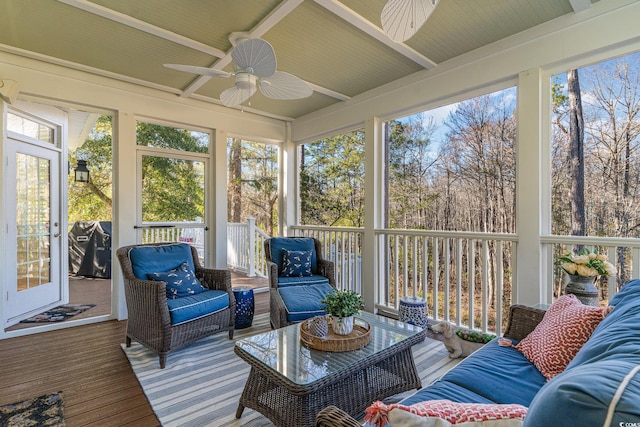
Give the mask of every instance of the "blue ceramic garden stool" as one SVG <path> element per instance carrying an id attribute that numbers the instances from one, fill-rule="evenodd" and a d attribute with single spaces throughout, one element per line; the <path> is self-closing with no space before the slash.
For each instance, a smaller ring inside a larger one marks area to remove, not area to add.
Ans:
<path id="1" fill-rule="evenodd" d="M 252 288 L 248 286 L 240 286 L 232 288 L 236 302 L 235 325 L 235 329 L 243 329 L 251 326 L 253 321 L 255 301 L 254 300 L 254 293 Z"/>
<path id="2" fill-rule="evenodd" d="M 399 320 L 402 322 L 411 324 L 425 328 L 427 327 L 428 321 L 426 303 L 425 299 L 419 297 L 405 296 L 400 299 L 399 316 Z"/>

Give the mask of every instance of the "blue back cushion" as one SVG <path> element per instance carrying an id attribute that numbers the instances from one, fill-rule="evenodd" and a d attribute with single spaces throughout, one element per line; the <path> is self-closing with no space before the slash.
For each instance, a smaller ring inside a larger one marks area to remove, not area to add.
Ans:
<path id="1" fill-rule="evenodd" d="M 532 401 L 524 422 L 524 427 L 553 426 L 585 426 L 604 425 L 610 405 L 614 410 L 610 426 L 632 426 L 640 424 L 640 373 L 634 370 L 637 364 L 624 360 L 602 360 L 583 365 L 567 370 L 555 377 L 542 388 Z M 617 403 L 613 398 L 618 390 L 622 392 Z"/>
<path id="2" fill-rule="evenodd" d="M 289 238 L 275 237 L 270 240 L 271 256 L 271 261 L 276 264 L 279 272 L 283 271 L 283 249 L 286 249 L 290 251 L 312 251 L 311 262 L 311 271 L 314 275 L 318 273 L 317 264 L 317 255 L 315 252 L 315 248 L 314 239 L 303 237 Z"/>
<path id="3" fill-rule="evenodd" d="M 167 271 L 179 267 L 183 262 L 187 262 L 192 271 L 196 271 L 192 257 L 191 249 L 189 245 L 184 243 L 177 243 L 177 244 L 150 246 L 143 246 L 132 248 L 129 252 L 129 257 L 131 261 L 133 272 L 135 277 L 142 280 L 148 280 L 148 274 L 151 273 Z"/>
<path id="4" fill-rule="evenodd" d="M 569 370 L 581 365 L 607 359 L 626 360 L 640 365 L 640 280 L 635 280 L 625 284 L 621 290 L 609 303 L 615 307 L 596 328 L 590 338 L 566 368 Z"/>

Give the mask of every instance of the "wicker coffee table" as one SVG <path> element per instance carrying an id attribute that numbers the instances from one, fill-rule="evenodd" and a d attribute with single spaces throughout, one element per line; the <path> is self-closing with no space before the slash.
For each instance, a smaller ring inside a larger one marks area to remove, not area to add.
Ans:
<path id="1" fill-rule="evenodd" d="M 425 334 L 422 328 L 365 312 L 361 312 L 357 317 L 371 325 L 371 339 L 368 345 L 357 350 L 342 352 L 325 352 L 311 349 L 301 344 L 299 323 L 237 341 L 234 350 L 237 355 L 251 365 L 251 370 L 239 402 L 236 417 L 240 418 L 245 407 L 257 410 L 278 426 L 312 426 L 317 413 L 327 405 L 335 405 L 351 415 L 358 417 L 374 401 L 405 391 L 421 387 L 421 381 L 415 367 L 411 347 L 424 340 Z"/>

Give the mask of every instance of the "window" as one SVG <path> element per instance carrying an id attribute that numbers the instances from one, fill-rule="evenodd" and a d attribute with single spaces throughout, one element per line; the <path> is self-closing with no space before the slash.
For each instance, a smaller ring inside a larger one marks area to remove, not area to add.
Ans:
<path id="1" fill-rule="evenodd" d="M 515 154 L 516 122 L 515 118 L 516 88 L 510 88 L 411 116 L 391 121 L 386 124 L 388 155 L 388 195 L 387 200 L 388 228 L 490 232 L 499 233 L 515 233 Z"/>
<path id="2" fill-rule="evenodd" d="M 55 128 L 43 124 L 31 119 L 16 114 L 8 111 L 7 116 L 7 130 L 47 143 L 52 144 L 56 144 L 55 135 Z"/>

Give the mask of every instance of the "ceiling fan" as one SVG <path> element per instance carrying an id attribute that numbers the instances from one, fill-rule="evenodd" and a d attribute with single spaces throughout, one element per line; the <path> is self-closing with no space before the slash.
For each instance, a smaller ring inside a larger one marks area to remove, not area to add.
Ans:
<path id="1" fill-rule="evenodd" d="M 303 80 L 291 74 L 276 70 L 276 59 L 273 47 L 263 39 L 239 39 L 231 53 L 234 64 L 234 71 L 230 73 L 222 70 L 204 67 L 176 64 L 164 64 L 164 66 L 173 69 L 213 77 L 220 77 L 227 78 L 233 76 L 235 81 L 234 86 L 223 91 L 220 95 L 220 99 L 225 106 L 232 107 L 238 106 L 255 94 L 258 87 L 263 95 L 273 99 L 285 100 L 300 99 L 310 96 L 314 91 Z M 231 42 L 235 43 L 236 38 L 232 37 Z"/>
<path id="2" fill-rule="evenodd" d="M 384 6 L 381 15 L 381 22 L 385 34 L 395 42 L 404 42 L 413 36 L 422 26 L 433 12 L 435 8 L 440 2 L 440 0 L 388 0 Z"/>

